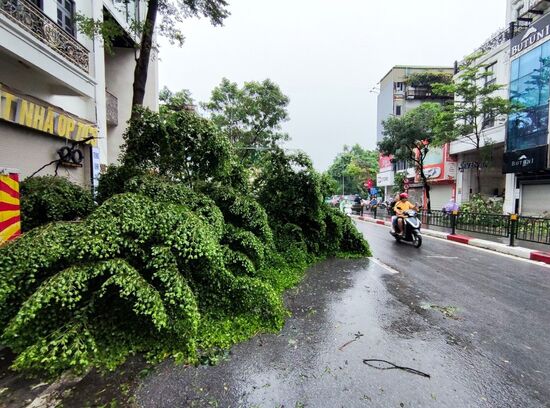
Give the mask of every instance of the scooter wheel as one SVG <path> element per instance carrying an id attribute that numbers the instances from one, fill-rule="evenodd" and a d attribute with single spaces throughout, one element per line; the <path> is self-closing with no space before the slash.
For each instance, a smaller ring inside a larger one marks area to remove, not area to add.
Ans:
<path id="1" fill-rule="evenodd" d="M 421 235 L 417 234 L 414 234 L 413 239 L 413 243 L 414 247 L 419 248 L 422 244 L 422 239 Z"/>

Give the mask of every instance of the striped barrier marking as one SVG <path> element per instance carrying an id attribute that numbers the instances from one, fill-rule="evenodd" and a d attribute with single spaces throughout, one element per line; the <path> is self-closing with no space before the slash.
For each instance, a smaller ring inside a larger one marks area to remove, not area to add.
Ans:
<path id="1" fill-rule="evenodd" d="M 18 174 L 11 173 L 7 175 L 0 175 L 0 244 L 15 238 L 20 235 L 21 231 L 20 214 L 19 180 Z"/>

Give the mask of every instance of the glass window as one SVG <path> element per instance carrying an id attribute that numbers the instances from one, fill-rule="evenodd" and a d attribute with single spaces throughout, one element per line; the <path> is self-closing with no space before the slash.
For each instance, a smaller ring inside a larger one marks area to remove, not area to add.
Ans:
<path id="1" fill-rule="evenodd" d="M 507 126 L 507 150 L 509 151 L 525 149 L 547 144 L 550 89 L 550 42 L 547 42 L 513 61 L 511 67 L 510 99 L 523 105 L 519 112 L 509 115 Z"/>
<path id="2" fill-rule="evenodd" d="M 513 60 L 511 64 L 511 80 L 513 81 L 519 78 L 519 58 L 514 60 Z"/>
<path id="3" fill-rule="evenodd" d="M 486 73 L 485 80 L 485 86 L 487 86 L 495 83 L 496 81 L 496 77 L 495 72 L 496 62 L 493 63 L 485 67 L 485 75 Z"/>
<path id="4" fill-rule="evenodd" d="M 401 111 L 402 107 L 399 105 L 397 105 L 396 108 L 396 113 L 395 111 L 396 116 L 400 116 L 401 115 Z"/>
<path id="5" fill-rule="evenodd" d="M 518 59 L 520 60 L 519 64 L 519 76 L 520 78 L 526 75 L 530 74 L 536 69 L 540 68 L 541 47 L 538 47 L 533 50 L 527 53 Z"/>
<path id="6" fill-rule="evenodd" d="M 75 34 L 74 9 L 74 0 L 57 0 L 57 21 L 58 25 L 71 35 Z"/>

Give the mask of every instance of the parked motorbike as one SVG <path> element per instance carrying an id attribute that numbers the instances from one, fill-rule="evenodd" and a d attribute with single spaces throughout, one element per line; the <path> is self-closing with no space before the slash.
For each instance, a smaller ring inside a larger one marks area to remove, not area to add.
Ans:
<path id="1" fill-rule="evenodd" d="M 412 210 L 404 211 L 403 227 L 405 231 L 403 235 L 399 234 L 395 232 L 393 226 L 390 233 L 396 240 L 398 242 L 404 241 L 410 243 L 418 249 L 422 244 L 422 237 L 420 231 L 421 223 L 419 219 L 416 211 Z"/>

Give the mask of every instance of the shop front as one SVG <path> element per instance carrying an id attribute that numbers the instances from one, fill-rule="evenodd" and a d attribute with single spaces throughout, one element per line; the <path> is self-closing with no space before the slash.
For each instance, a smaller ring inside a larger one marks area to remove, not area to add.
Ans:
<path id="1" fill-rule="evenodd" d="M 457 167 L 456 161 L 449 154 L 449 144 L 442 147 L 430 147 L 424 159 L 423 171 L 428 180 L 430 188 L 430 205 L 431 209 L 436 210 L 441 209 L 451 198 L 454 199 L 456 195 L 456 190 L 455 186 Z M 427 203 L 427 196 L 424 192 L 422 202 Z M 420 181 L 419 174 L 415 180 Z"/>
<path id="2" fill-rule="evenodd" d="M 85 186 L 92 186 L 92 152 L 97 143 L 97 128 L 94 124 L 41 100 L 0 84 L 0 169 L 15 169 L 21 180 L 34 174 L 39 176 L 56 174 L 65 177 L 78 184 Z"/>
<path id="3" fill-rule="evenodd" d="M 506 151 L 503 157 L 502 172 L 506 174 L 506 186 L 505 211 L 518 213 L 531 216 L 545 216 L 550 212 L 550 170 L 548 160 L 548 137 L 550 81 L 550 33 L 548 29 L 550 19 L 548 15 L 536 21 L 526 33 L 518 35 L 511 40 L 511 52 L 510 101 L 520 104 L 521 108 L 508 116 L 506 140 Z"/>

